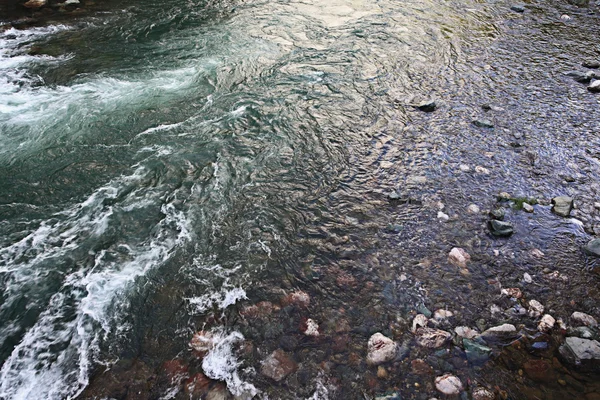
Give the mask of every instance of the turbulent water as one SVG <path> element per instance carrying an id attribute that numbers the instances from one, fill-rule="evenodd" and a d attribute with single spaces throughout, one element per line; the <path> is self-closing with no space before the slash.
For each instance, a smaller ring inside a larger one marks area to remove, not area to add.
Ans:
<path id="1" fill-rule="evenodd" d="M 510 109 L 525 108 L 538 97 L 535 79 L 551 79 L 533 71 L 511 69 L 511 61 L 546 68 L 549 60 L 511 60 L 517 57 L 501 45 L 495 51 L 506 64 L 492 67 L 486 64 L 487 49 L 512 25 L 507 5 L 474 1 L 373 1 L 337 0 L 214 2 L 156 0 L 114 4 L 109 10 L 39 27 L 0 32 L 0 273 L 3 289 L 0 306 L 0 399 L 59 399 L 79 397 L 95 376 L 125 360 L 140 360 L 152 371 L 174 357 L 189 357 L 188 341 L 198 329 L 211 329 L 220 342 L 201 363 L 204 374 L 226 383 L 230 392 L 243 398 L 263 394 L 267 385 L 252 367 L 243 369 L 234 348 L 253 334 L 230 311 L 244 301 L 272 300 L 297 288 L 309 292 L 322 324 L 328 311 L 357 306 L 352 317 L 363 325 L 384 326 L 390 317 L 378 308 L 382 304 L 407 319 L 409 310 L 442 293 L 447 278 L 410 271 L 428 255 L 463 241 L 493 252 L 484 235 L 469 236 L 462 224 L 448 230 L 445 244 L 430 228 L 437 223 L 438 202 L 464 207 L 471 201 L 489 204 L 501 189 L 550 196 L 549 184 L 531 185 L 521 173 L 534 167 L 522 159 L 565 160 L 573 143 L 545 133 L 538 116 L 525 113 L 521 122 L 539 154 L 490 155 L 497 140 L 472 131 L 470 120 L 483 100 Z M 523 240 L 538 247 L 560 233 L 579 241 L 586 237 L 579 223 L 547 221 L 529 223 L 539 235 Z M 597 125 L 597 99 L 571 104 L 576 121 L 565 133 L 567 139 L 590 133 Z M 522 106 L 503 96 L 486 98 L 501 81 L 500 75 L 533 85 L 515 95 Z M 315 371 L 301 385 L 315 400 L 330 397 L 325 371 Z M 387 192 L 408 189 L 420 199 L 397 210 L 388 209 Z M 429 120 L 410 105 L 431 97 L 437 97 L 445 113 Z M 488 165 L 497 181 L 481 173 L 466 181 L 458 175 L 458 164 Z M 271 349 L 288 326 L 254 335 L 254 346 Z M 550 121 L 564 91 L 549 89 L 556 99 L 540 108 Z M 474 273 L 480 284 L 503 268 L 490 261 L 489 270 Z M 177 388 L 163 388 L 151 398 L 175 398 Z M 564 161 L 560 171 L 578 176 L 577 166 Z M 364 347 L 370 331 L 352 330 Z M 592 178 L 598 175 L 596 166 L 580 175 Z M 536 33 L 542 39 L 544 22 L 537 21 Z M 377 303 L 377 318 L 364 314 Z M 511 128 L 511 117 L 505 113 L 506 124 L 495 129 Z M 354 381 L 356 371 L 343 371 L 349 381 Z M 341 388 L 358 396 L 363 389 Z M 369 298 L 370 289 L 378 293 L 376 302 Z M 522 168 L 511 173 L 511 161 Z M 475 105 L 461 103 L 468 95 Z M 461 289 L 451 295 L 469 296 Z"/>

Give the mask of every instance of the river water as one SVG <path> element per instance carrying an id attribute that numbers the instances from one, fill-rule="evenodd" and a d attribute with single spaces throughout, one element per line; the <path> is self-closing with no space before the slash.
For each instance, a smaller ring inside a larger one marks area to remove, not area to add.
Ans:
<path id="1" fill-rule="evenodd" d="M 490 314 L 490 304 L 501 300 L 496 286 L 521 287 L 527 299 L 536 298 L 565 321 L 573 310 L 599 316 L 596 263 L 579 250 L 598 226 L 600 108 L 598 98 L 563 73 L 600 54 L 597 44 L 598 8 L 529 3 L 524 14 L 511 11 L 503 1 L 404 1 L 310 0 L 222 2 L 137 0 L 110 3 L 103 9 L 25 29 L 6 29 L 0 35 L 0 273 L 3 289 L 0 306 L 0 399 L 123 398 L 188 398 L 196 396 L 181 380 L 200 372 L 224 384 L 236 398 L 369 398 L 387 392 L 424 400 L 436 395 L 432 376 L 411 373 L 411 360 L 428 359 L 436 373 L 452 371 L 461 377 L 468 393 L 479 384 L 514 398 L 581 398 L 597 389 L 593 377 L 560 366 L 552 383 L 521 375 L 519 361 L 502 361 L 502 348 L 495 349 L 496 361 L 474 367 L 451 345 L 443 352 L 419 348 L 411 342 L 410 320 L 424 308 L 453 310 L 456 326 L 508 322 L 536 328 L 528 317 Z M 495 206 L 498 192 L 539 200 L 534 214 L 506 208 L 516 232 L 509 240 L 489 236 L 486 212 Z M 385 378 L 364 363 L 368 336 L 379 331 L 408 346 L 410 353 L 387 368 Z M 261 374 L 261 362 L 276 348 L 284 348 L 300 367 L 285 380 L 277 383 Z M 199 329 L 210 333 L 219 344 L 202 360 L 188 350 L 191 337 Z M 576 197 L 575 219 L 552 215 L 547 200 L 562 193 Z M 473 258 L 468 270 L 458 270 L 445 259 L 454 246 L 466 248 Z M 290 306 L 280 299 L 299 289 L 310 296 L 309 307 Z M 435 97 L 439 109 L 432 113 L 419 112 L 411 105 Z M 308 317 L 319 324 L 319 337 L 301 334 Z M 473 126 L 472 119 L 491 119 L 494 129 Z M 184 378 L 170 379 L 175 364 Z M 523 273 L 533 276 L 534 284 L 523 283 Z M 532 257 L 531 249 L 542 250 L 544 258 Z M 467 212 L 469 204 L 477 204 L 481 212 Z M 559 339 L 548 340 L 555 351 Z"/>

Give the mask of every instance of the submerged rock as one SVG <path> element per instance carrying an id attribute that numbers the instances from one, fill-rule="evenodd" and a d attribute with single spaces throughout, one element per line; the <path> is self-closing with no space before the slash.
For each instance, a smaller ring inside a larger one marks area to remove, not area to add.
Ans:
<path id="1" fill-rule="evenodd" d="M 310 336 L 315 337 L 319 336 L 319 325 L 314 320 L 310 318 L 306 320 L 305 327 L 303 327 L 302 331 L 306 336 Z"/>
<path id="2" fill-rule="evenodd" d="M 469 362 L 473 364 L 480 364 L 485 363 L 489 359 L 492 349 L 479 343 L 475 341 L 464 338 L 463 342 L 465 353 Z"/>
<path id="3" fill-rule="evenodd" d="M 194 334 L 189 344 L 194 354 L 198 357 L 203 358 L 209 351 L 215 347 L 218 342 L 218 338 L 212 333 L 207 331 L 200 331 Z"/>
<path id="4" fill-rule="evenodd" d="M 579 337 L 567 337 L 564 345 L 561 346 L 559 350 L 561 355 L 568 361 L 574 364 L 591 363 L 597 365 L 600 360 L 600 342 L 594 340 L 578 338 Z"/>
<path id="5" fill-rule="evenodd" d="M 451 339 L 451 334 L 445 331 L 437 329 L 424 327 L 417 329 L 415 334 L 417 344 L 423 347 L 430 348 L 436 348 L 440 347 L 444 344 Z"/>
<path id="6" fill-rule="evenodd" d="M 571 318 L 575 323 L 591 327 L 594 327 L 598 325 L 598 324 L 595 318 L 587 314 L 580 312 L 574 312 L 571 316 Z"/>
<path id="7" fill-rule="evenodd" d="M 467 262 L 471 259 L 470 255 L 463 249 L 454 247 L 450 252 L 448 256 L 448 261 L 453 265 L 457 266 L 461 268 L 466 268 Z"/>
<path id="8" fill-rule="evenodd" d="M 585 72 L 575 71 L 569 71 L 564 74 L 572 78 L 576 81 L 580 83 L 588 83 L 597 75 L 592 71 Z"/>
<path id="9" fill-rule="evenodd" d="M 573 207 L 573 198 L 566 196 L 559 196 L 552 199 L 552 212 L 560 216 L 564 217 L 568 217 Z"/>
<path id="10" fill-rule="evenodd" d="M 554 326 L 556 321 L 551 315 L 547 314 L 545 314 L 540 321 L 538 325 L 538 330 L 541 332 L 547 332 L 551 330 Z"/>
<path id="11" fill-rule="evenodd" d="M 446 374 L 436 378 L 435 381 L 435 385 L 437 390 L 442 393 L 449 396 L 458 395 L 463 389 L 462 383 L 459 378 L 451 374 Z"/>
<path id="12" fill-rule="evenodd" d="M 372 365 L 378 365 L 392 360 L 396 357 L 397 351 L 397 344 L 391 339 L 378 332 L 372 335 L 369 340 L 367 345 L 368 349 L 367 358 L 367 364 Z"/>
<path id="13" fill-rule="evenodd" d="M 413 319 L 411 331 L 414 333 L 420 328 L 422 327 L 426 327 L 428 322 L 428 318 L 423 314 L 419 314 Z"/>
<path id="14" fill-rule="evenodd" d="M 306 292 L 298 290 L 289 294 L 283 298 L 281 302 L 282 306 L 292 305 L 303 308 L 308 308 L 310 301 L 310 296 Z"/>
<path id="15" fill-rule="evenodd" d="M 281 349 L 277 349 L 261 363 L 261 373 L 266 376 L 278 382 L 297 370 L 297 364 L 290 356 Z"/>
<path id="16" fill-rule="evenodd" d="M 528 311 L 529 316 L 533 318 L 537 318 L 537 317 L 541 316 L 544 311 L 544 307 L 541 303 L 536 300 L 530 300 L 528 304 L 529 304 Z"/>
<path id="17" fill-rule="evenodd" d="M 502 208 L 498 208 L 490 211 L 489 215 L 492 219 L 501 221 L 504 220 L 505 214 L 505 210 Z"/>
<path id="18" fill-rule="evenodd" d="M 494 219 L 488 222 L 488 226 L 492 235 L 498 237 L 506 237 L 511 236 L 514 232 L 514 228 L 510 223 Z"/>
<path id="19" fill-rule="evenodd" d="M 589 255 L 592 255 L 598 257 L 600 257 L 600 239 L 594 239 L 587 243 L 588 244 L 584 247 L 584 251 Z"/>
<path id="20" fill-rule="evenodd" d="M 481 335 L 486 341 L 490 340 L 491 341 L 502 341 L 512 339 L 518 336 L 517 330 L 514 325 L 510 324 L 505 324 L 490 328 L 483 332 Z"/>
<path id="21" fill-rule="evenodd" d="M 475 400 L 495 400 L 496 398 L 495 394 L 491 390 L 481 387 L 479 387 L 472 390 L 472 399 Z"/>
<path id="22" fill-rule="evenodd" d="M 522 5 L 518 5 L 512 5 L 510 8 L 511 10 L 519 13 L 523 13 L 525 11 L 525 7 Z"/>
<path id="23" fill-rule="evenodd" d="M 512 298 L 519 299 L 522 297 L 522 293 L 520 289 L 518 288 L 505 288 L 501 290 L 501 294 L 505 295 Z"/>

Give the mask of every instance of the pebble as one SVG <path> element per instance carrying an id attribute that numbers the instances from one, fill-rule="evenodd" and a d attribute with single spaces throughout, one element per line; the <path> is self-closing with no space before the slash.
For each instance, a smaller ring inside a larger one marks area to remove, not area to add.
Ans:
<path id="1" fill-rule="evenodd" d="M 478 336 L 478 332 L 475 330 L 471 328 L 464 326 L 459 326 L 454 329 L 457 335 L 463 338 L 472 339 Z"/>
<path id="2" fill-rule="evenodd" d="M 277 349 L 262 362 L 261 369 L 262 374 L 276 381 L 280 381 L 293 372 L 297 371 L 297 365 L 295 361 L 291 359 L 291 357 L 281 349 Z"/>
<path id="3" fill-rule="evenodd" d="M 434 312 L 433 318 L 437 321 L 441 321 L 446 320 L 454 315 L 451 311 L 446 310 L 442 309 L 439 309 Z"/>
<path id="4" fill-rule="evenodd" d="M 454 247 L 450 252 L 448 256 L 448 260 L 451 264 L 462 268 L 466 268 L 467 264 L 471 259 L 470 255 L 463 249 Z"/>
<path id="5" fill-rule="evenodd" d="M 530 253 L 533 257 L 540 259 L 544 257 L 545 255 L 542 251 L 536 248 L 535 248 L 531 250 Z"/>
<path id="6" fill-rule="evenodd" d="M 598 324 L 595 318 L 587 314 L 580 312 L 575 312 L 571 315 L 571 319 L 576 323 L 587 326 L 592 327 L 594 327 L 598 325 Z"/>
<path id="7" fill-rule="evenodd" d="M 309 336 L 315 337 L 319 336 L 319 325 L 312 319 L 307 319 L 306 322 L 306 329 L 303 331 L 304 335 Z"/>
<path id="8" fill-rule="evenodd" d="M 465 164 L 461 164 L 459 167 L 459 169 L 463 172 L 468 172 L 472 169 L 467 165 Z"/>
<path id="9" fill-rule="evenodd" d="M 459 378 L 453 375 L 449 374 L 445 374 L 445 375 L 437 377 L 435 380 L 435 385 L 437 390 L 442 393 L 449 396 L 461 394 L 460 393 L 463 389 L 462 383 Z"/>
<path id="10" fill-rule="evenodd" d="M 493 327 L 486 330 L 481 335 L 485 340 L 492 339 L 492 340 L 512 338 L 517 336 L 517 331 L 514 325 L 510 324 L 505 324 Z"/>
<path id="11" fill-rule="evenodd" d="M 569 15 L 565 14 L 561 15 L 560 19 L 564 21 L 568 21 L 572 19 Z"/>
<path id="12" fill-rule="evenodd" d="M 446 343 L 447 341 L 451 339 L 451 334 L 445 331 L 437 329 L 425 327 L 421 327 L 423 328 L 418 328 L 415 334 L 417 344 L 423 347 L 430 348 L 436 348 L 440 347 Z"/>
<path id="13" fill-rule="evenodd" d="M 529 213 L 533 213 L 534 211 L 534 207 L 528 203 L 524 202 L 522 205 L 523 210 Z"/>
<path id="14" fill-rule="evenodd" d="M 554 326 L 556 321 L 551 315 L 547 314 L 545 314 L 538 325 L 538 330 L 541 332 L 547 332 L 551 330 Z"/>
<path id="15" fill-rule="evenodd" d="M 494 127 L 493 123 L 491 121 L 484 119 L 478 119 L 472 121 L 473 125 L 480 128 L 486 128 L 490 129 Z"/>
<path id="16" fill-rule="evenodd" d="M 414 333 L 420 328 L 422 327 L 426 327 L 428 322 L 428 318 L 423 314 L 419 314 L 413 319 L 411 331 Z"/>
<path id="17" fill-rule="evenodd" d="M 573 198 L 566 196 L 559 196 L 552 199 L 552 212 L 560 216 L 564 217 L 568 217 L 573 207 Z"/>
<path id="18" fill-rule="evenodd" d="M 480 212 L 480 208 L 475 204 L 472 204 L 467 207 L 467 212 L 471 214 L 477 214 Z"/>
<path id="19" fill-rule="evenodd" d="M 476 166 L 475 169 L 476 172 L 479 173 L 486 174 L 486 175 L 490 174 L 490 170 L 482 166 Z"/>
<path id="20" fill-rule="evenodd" d="M 449 220 L 449 216 L 443 212 L 442 211 L 438 211 L 437 216 L 438 219 L 445 222 Z"/>
<path id="21" fill-rule="evenodd" d="M 533 282 L 533 279 L 530 274 L 526 273 L 524 273 L 523 276 L 523 281 L 524 279 L 525 283 L 527 283 L 529 284 Z"/>
<path id="22" fill-rule="evenodd" d="M 416 105 L 416 108 L 420 110 L 421 111 L 428 112 L 432 112 L 436 109 L 437 105 L 435 101 L 433 100 L 426 100 Z"/>
<path id="23" fill-rule="evenodd" d="M 523 13 L 525 10 L 524 6 L 520 5 L 512 5 L 510 8 L 511 10 L 519 13 Z"/>
<path id="24" fill-rule="evenodd" d="M 396 357 L 397 349 L 397 344 L 391 339 L 378 332 L 371 336 L 367 345 L 368 350 L 367 359 L 367 364 L 372 365 L 378 365 L 392 360 Z"/>
<path id="25" fill-rule="evenodd" d="M 386 379 L 388 376 L 387 370 L 382 366 L 380 365 L 377 370 L 377 377 L 380 379 Z"/>
<path id="26" fill-rule="evenodd" d="M 528 313 L 530 317 L 535 318 L 541 316 L 544 311 L 544 307 L 539 301 L 535 300 L 530 300 L 528 304 L 529 304 Z"/>
<path id="27" fill-rule="evenodd" d="M 495 396 L 494 392 L 482 387 L 479 387 L 472 390 L 472 399 L 475 400 L 495 400 L 496 396 Z"/>
<path id="28" fill-rule="evenodd" d="M 518 288 L 505 288 L 501 290 L 501 294 L 514 298 L 519 299 L 522 297 L 522 293 L 520 289 Z"/>
<path id="29" fill-rule="evenodd" d="M 488 226 L 492 235 L 498 237 L 506 237 L 511 236 L 514 232 L 514 228 L 510 223 L 494 219 L 488 222 Z"/>
<path id="30" fill-rule="evenodd" d="M 600 91 L 600 80 L 595 80 L 589 85 L 587 89 L 591 92 L 594 93 L 599 93 Z"/>

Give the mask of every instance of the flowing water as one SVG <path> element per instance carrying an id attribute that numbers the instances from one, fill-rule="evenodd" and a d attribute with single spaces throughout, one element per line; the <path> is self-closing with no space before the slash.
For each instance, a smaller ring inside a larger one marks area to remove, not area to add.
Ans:
<path id="1" fill-rule="evenodd" d="M 593 39 L 599 19 L 585 8 L 544 9 L 548 6 L 532 4 L 525 15 L 511 12 L 505 2 L 427 0 L 146 1 L 108 2 L 106 9 L 25 29 L 7 29 L 0 33 L 0 272 L 3 290 L 0 302 L 0 399 L 128 398 L 193 398 L 178 380 L 165 380 L 165 363 L 177 359 L 189 377 L 200 371 L 221 382 L 238 398 L 363 398 L 393 390 L 408 398 L 434 397 L 433 379 L 409 375 L 410 359 L 432 355 L 415 348 L 407 361 L 399 360 L 382 380 L 363 361 L 369 336 L 379 330 L 405 343 L 411 336 L 406 323 L 421 307 L 453 309 L 462 325 L 490 317 L 489 306 L 499 296 L 491 290 L 496 279 L 509 287 L 520 284 L 526 271 L 538 282 L 524 290 L 565 318 L 575 309 L 598 314 L 595 264 L 578 250 L 598 224 L 593 203 L 599 190 L 599 99 L 561 73 L 598 54 Z M 577 220 L 556 218 L 542 200 L 534 215 L 508 209 L 517 232 L 508 242 L 487 235 L 485 210 L 493 207 L 500 191 L 544 200 L 563 193 L 578 196 Z M 492 372 L 466 365 L 456 368 L 465 380 L 502 388 L 520 399 L 511 368 L 492 363 Z M 281 346 L 301 365 L 284 385 L 260 375 L 261 360 Z M 588 377 L 562 385 L 518 381 L 550 398 L 591 392 Z M 188 343 L 197 330 L 210 331 L 219 343 L 202 361 L 189 352 Z M 579 299 L 570 298 L 563 279 L 543 281 L 542 268 L 556 268 L 573 282 L 595 280 L 596 285 L 578 286 Z M 475 265 L 462 273 L 445 261 L 453 246 L 467 248 Z M 280 304 L 281 298 L 298 289 L 311 295 L 307 310 Z M 318 340 L 301 334 L 299 328 L 309 317 L 320 323 Z M 425 115 L 410 105 L 434 96 L 439 110 Z M 474 127 L 470 120 L 483 117 L 494 121 L 494 131 Z M 528 254 L 535 247 L 547 256 L 538 262 Z M 247 307 L 258 303 L 265 309 L 252 316 Z M 467 214 L 470 203 L 478 204 L 483 213 Z M 572 24 L 559 19 L 564 11 L 574 16 Z M 436 217 L 441 209 L 451 220 L 445 224 Z M 401 200 L 388 201 L 388 193 L 399 191 Z M 481 103 L 494 106 L 486 114 Z"/>

